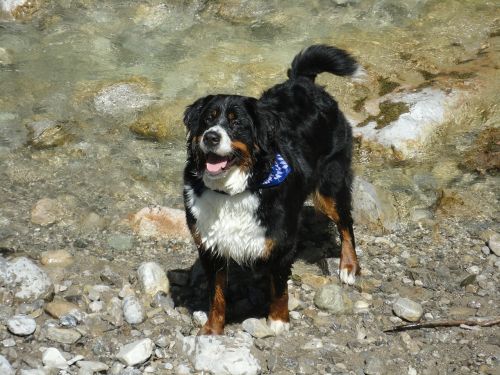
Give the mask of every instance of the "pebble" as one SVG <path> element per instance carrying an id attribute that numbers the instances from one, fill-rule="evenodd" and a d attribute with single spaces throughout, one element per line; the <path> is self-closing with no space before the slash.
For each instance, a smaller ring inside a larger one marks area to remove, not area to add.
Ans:
<path id="1" fill-rule="evenodd" d="M 94 98 L 94 105 L 97 112 L 114 117 L 121 117 L 141 110 L 150 105 L 153 100 L 153 96 L 139 84 L 122 82 L 120 83 L 113 84 L 100 90 Z"/>
<path id="2" fill-rule="evenodd" d="M 53 317 L 59 319 L 64 316 L 72 314 L 73 312 L 75 316 L 81 314 L 78 306 L 72 303 L 62 300 L 55 300 L 48 303 L 44 306 L 45 313 L 46 312 Z"/>
<path id="3" fill-rule="evenodd" d="M 122 309 L 123 307 L 123 314 L 126 322 L 130 324 L 138 324 L 143 322 L 145 318 L 144 310 L 142 305 L 138 299 L 134 296 L 128 296 L 123 299 Z"/>
<path id="4" fill-rule="evenodd" d="M 182 339 L 182 350 L 188 356 L 196 371 L 205 371 L 220 375 L 256 375 L 261 373 L 261 369 L 259 363 L 255 357 L 251 354 L 250 349 L 253 345 L 253 340 L 248 333 L 238 332 L 234 337 L 220 336 L 187 336 Z"/>
<path id="5" fill-rule="evenodd" d="M 47 226 L 51 224 L 55 223 L 61 220 L 63 213 L 62 209 L 58 201 L 54 199 L 44 198 L 39 200 L 32 209 L 31 216 L 31 221 L 35 224 L 43 226 Z"/>
<path id="6" fill-rule="evenodd" d="M 481 270 L 478 266 L 474 265 L 472 266 L 471 266 L 467 268 L 467 272 L 474 275 L 480 275 L 478 274 L 482 271 Z"/>
<path id="7" fill-rule="evenodd" d="M 492 235 L 491 235 L 488 241 L 488 246 L 489 248 L 495 255 L 500 257 L 500 234 L 496 233 Z"/>
<path id="8" fill-rule="evenodd" d="M 133 243 L 133 237 L 129 235 L 121 234 L 112 234 L 108 239 L 108 244 L 112 249 L 120 251 L 126 251 L 132 249 Z"/>
<path id="9" fill-rule="evenodd" d="M 357 313 L 365 313 L 369 311 L 369 307 L 370 305 L 368 302 L 361 300 L 360 301 L 356 301 L 354 304 L 354 312 Z"/>
<path id="10" fill-rule="evenodd" d="M 47 338 L 51 340 L 59 343 L 68 344 L 72 344 L 79 340 L 82 335 L 77 331 L 73 329 L 50 327 L 47 331 Z"/>
<path id="11" fill-rule="evenodd" d="M 115 326 L 118 327 L 122 326 L 124 323 L 124 317 L 122 307 L 122 302 L 116 297 L 112 297 L 107 307 L 106 312 L 105 319 Z"/>
<path id="12" fill-rule="evenodd" d="M 144 338 L 125 345 L 121 348 L 116 356 L 116 358 L 126 365 L 131 366 L 145 362 L 152 354 L 154 346 L 154 344 L 152 340 L 148 338 Z"/>
<path id="13" fill-rule="evenodd" d="M 343 314 L 349 312 L 352 308 L 352 302 L 347 295 L 343 293 L 342 289 L 339 285 L 335 284 L 327 284 L 319 289 L 316 293 L 314 297 L 314 303 L 317 307 L 321 309 L 326 310 L 334 314 Z"/>
<path id="14" fill-rule="evenodd" d="M 484 255 L 489 255 L 491 252 L 490 248 L 487 246 L 482 246 L 481 250 Z"/>
<path id="15" fill-rule="evenodd" d="M 23 257 L 20 257 L 7 264 L 7 275 L 6 279 L 12 280 L 16 298 L 26 301 L 32 301 L 40 298 L 44 299 L 50 296 L 53 292 L 54 287 L 52 281 L 45 271 L 44 271 L 27 258 Z"/>
<path id="16" fill-rule="evenodd" d="M 104 306 L 104 302 L 102 301 L 94 301 L 90 303 L 89 304 L 89 310 L 94 313 L 100 312 L 103 308 Z"/>
<path id="17" fill-rule="evenodd" d="M 201 327 L 205 324 L 208 319 L 207 314 L 203 311 L 197 311 L 193 312 L 193 322 L 194 322 L 196 327 Z"/>
<path id="18" fill-rule="evenodd" d="M 62 354 L 57 348 L 51 347 L 46 349 L 43 353 L 42 357 L 42 361 L 44 365 L 50 368 L 67 369 L 68 365 L 66 360 Z"/>
<path id="19" fill-rule="evenodd" d="M 274 332 L 269 328 L 265 322 L 265 319 L 248 318 L 242 322 L 242 326 L 243 330 L 247 332 L 251 335 L 256 338 L 263 338 L 267 337 L 274 336 Z"/>
<path id="20" fill-rule="evenodd" d="M 290 311 L 289 314 L 291 319 L 297 320 L 301 319 L 302 316 L 300 312 L 296 311 Z"/>
<path id="21" fill-rule="evenodd" d="M 167 277 L 165 272 L 160 265 L 155 262 L 145 262 L 140 265 L 137 271 L 139 281 L 141 285 L 142 290 L 146 293 L 152 297 L 159 292 L 163 292 L 168 294 L 169 290 L 169 281 Z"/>
<path id="22" fill-rule="evenodd" d="M 77 366 L 82 369 L 87 370 L 92 373 L 97 372 L 107 371 L 110 367 L 104 363 L 95 361 L 83 361 L 83 360 L 77 362 Z"/>
<path id="23" fill-rule="evenodd" d="M 2 346 L 5 347 L 12 347 L 16 345 L 16 343 L 14 339 L 12 338 L 8 338 L 2 341 Z"/>
<path id="24" fill-rule="evenodd" d="M 3 375 L 14 375 L 15 373 L 15 371 L 12 367 L 8 360 L 2 355 L 0 355 L 0 373 Z"/>
<path id="25" fill-rule="evenodd" d="M 408 321 L 415 322 L 420 320 L 423 314 L 423 310 L 422 306 L 418 303 L 406 298 L 399 297 L 393 304 L 393 310 L 395 314 L 399 317 L 404 319 Z"/>
<path id="26" fill-rule="evenodd" d="M 365 360 L 364 374 L 369 375 L 382 375 L 385 373 L 383 360 L 377 357 L 370 357 Z"/>
<path id="27" fill-rule="evenodd" d="M 36 321 L 32 318 L 26 315 L 16 315 L 11 318 L 7 321 L 7 326 L 10 332 L 16 335 L 21 336 L 26 336 L 31 334 L 35 331 L 36 327 Z"/>
<path id="28" fill-rule="evenodd" d="M 51 251 L 46 251 L 41 253 L 40 263 L 43 265 L 55 265 L 63 267 L 68 266 L 72 264 L 74 260 L 72 255 L 66 250 L 55 250 Z"/>

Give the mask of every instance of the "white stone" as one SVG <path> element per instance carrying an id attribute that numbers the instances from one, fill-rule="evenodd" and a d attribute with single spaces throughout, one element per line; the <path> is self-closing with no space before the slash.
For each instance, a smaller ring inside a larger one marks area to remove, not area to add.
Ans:
<path id="1" fill-rule="evenodd" d="M 259 338 L 263 338 L 271 336 L 274 336 L 274 332 L 268 327 L 265 321 L 254 318 L 250 318 L 242 321 L 242 326 L 243 330 L 247 332 L 254 337 Z"/>
<path id="2" fill-rule="evenodd" d="M 421 305 L 409 299 L 400 297 L 394 302 L 393 306 L 393 310 L 395 314 L 399 317 L 412 322 L 415 322 L 420 320 L 423 314 L 423 309 Z"/>
<path id="3" fill-rule="evenodd" d="M 496 233 L 489 238 L 488 242 L 488 246 L 490 249 L 495 255 L 500 257 L 500 234 Z"/>
<path id="4" fill-rule="evenodd" d="M 36 321 L 31 317 L 26 315 L 20 314 L 21 315 L 16 315 L 9 319 L 7 323 L 7 326 L 10 332 L 16 335 L 21 336 L 26 336 L 31 334 L 35 331 L 36 327 Z"/>
<path id="5" fill-rule="evenodd" d="M 169 290 L 169 281 L 167 277 L 165 272 L 160 265 L 155 262 L 145 262 L 140 265 L 137 271 L 139 281 L 144 292 L 151 296 L 153 296 L 160 291 L 164 292 L 168 294 Z"/>
<path id="6" fill-rule="evenodd" d="M 92 372 L 98 372 L 107 371 L 110 367 L 104 363 L 95 361 L 84 361 L 82 360 L 77 362 L 77 366 L 82 369 L 88 370 Z"/>
<path id="7" fill-rule="evenodd" d="M 24 257 L 20 257 L 7 264 L 7 279 L 12 281 L 12 285 L 14 288 L 16 298 L 26 301 L 48 297 L 53 291 L 53 284 L 48 275 L 30 260 Z"/>
<path id="8" fill-rule="evenodd" d="M 207 314 L 203 311 L 196 311 L 194 312 L 193 313 L 193 321 L 197 327 L 201 327 L 205 324 L 208 319 Z"/>
<path id="9" fill-rule="evenodd" d="M 432 88 L 426 88 L 420 91 L 412 92 L 391 93 L 379 99 L 379 103 L 389 101 L 394 103 L 401 102 L 408 105 L 409 111 L 400 115 L 398 119 L 380 129 L 376 129 L 377 125 L 375 121 L 370 122 L 364 126 L 354 126 L 353 129 L 354 136 L 360 136 L 364 139 L 372 141 L 397 151 L 404 157 L 412 157 L 417 155 L 424 147 L 440 125 L 445 121 L 447 108 L 455 103 L 459 97 L 458 93 L 447 94 L 440 90 Z"/>
<path id="10" fill-rule="evenodd" d="M 354 303 L 354 312 L 357 313 L 364 313 L 369 311 L 369 306 L 371 305 L 367 302 L 363 300 L 359 300 Z"/>
<path id="11" fill-rule="evenodd" d="M 15 373 L 15 371 L 12 367 L 8 360 L 2 355 L 0 355 L 0 373 L 3 375 L 14 375 Z"/>
<path id="12" fill-rule="evenodd" d="M 98 112 L 115 117 L 120 117 L 124 115 L 128 115 L 141 110 L 150 105 L 154 99 L 152 95 L 145 90 L 140 85 L 128 83 L 117 83 L 101 90 L 94 98 L 94 106 Z"/>
<path id="13" fill-rule="evenodd" d="M 50 347 L 45 350 L 42 356 L 42 361 L 44 365 L 50 368 L 67 369 L 68 365 L 66 360 L 58 349 L 53 347 Z"/>
<path id="14" fill-rule="evenodd" d="M 148 338 L 144 338 L 125 345 L 121 348 L 116 356 L 116 358 L 125 364 L 129 366 L 133 366 L 144 362 L 152 355 L 154 344 L 152 340 Z"/>
<path id="15" fill-rule="evenodd" d="M 477 265 L 472 265 L 474 266 L 471 266 L 467 268 L 467 272 L 474 275 L 480 275 L 478 274 L 482 271 L 481 270 Z"/>
<path id="16" fill-rule="evenodd" d="M 122 307 L 123 309 L 123 313 L 125 320 L 130 324 L 138 324 L 143 322 L 145 317 L 144 310 L 142 305 L 138 299 L 134 296 L 128 296 L 124 298 Z"/>
<path id="17" fill-rule="evenodd" d="M 3 12 L 11 14 L 18 6 L 21 6 L 28 2 L 27 0 L 0 0 L 0 8 Z"/>
<path id="18" fill-rule="evenodd" d="M 258 362 L 255 357 L 251 354 L 250 349 L 253 345 L 253 340 L 249 334 L 242 332 L 238 332 L 234 338 L 223 336 L 188 336 L 183 338 L 182 343 L 182 351 L 187 354 L 196 371 L 206 371 L 214 374 L 223 375 L 254 375 L 262 373 Z"/>

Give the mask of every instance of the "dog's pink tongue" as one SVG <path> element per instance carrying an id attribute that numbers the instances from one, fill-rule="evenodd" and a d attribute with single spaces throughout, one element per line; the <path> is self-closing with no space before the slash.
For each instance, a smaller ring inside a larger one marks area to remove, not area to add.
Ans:
<path id="1" fill-rule="evenodd" d="M 206 169 L 211 173 L 216 173 L 220 171 L 227 166 L 228 160 L 226 157 L 222 157 L 214 155 L 210 155 L 207 159 L 206 164 Z"/>

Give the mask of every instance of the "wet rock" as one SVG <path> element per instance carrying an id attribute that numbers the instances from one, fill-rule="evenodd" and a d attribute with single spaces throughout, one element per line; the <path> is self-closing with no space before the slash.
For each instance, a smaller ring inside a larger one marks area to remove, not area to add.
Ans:
<path id="1" fill-rule="evenodd" d="M 423 309 L 421 305 L 407 298 L 403 298 L 399 297 L 393 304 L 393 310 L 395 314 L 399 317 L 404 319 L 408 321 L 415 322 L 420 320 L 423 314 Z"/>
<path id="2" fill-rule="evenodd" d="M 383 189 L 375 186 L 359 177 L 355 177 L 353 184 L 353 212 L 352 210 L 353 219 L 356 223 L 363 224 L 379 229 L 394 230 L 398 228 L 398 213 L 393 202 L 394 200 L 391 194 Z"/>
<path id="3" fill-rule="evenodd" d="M 44 306 L 44 310 L 50 315 L 55 318 L 59 319 L 64 316 L 74 313 L 77 315 L 81 314 L 80 310 L 78 306 L 72 303 L 62 300 L 55 300 L 48 303 Z"/>
<path id="4" fill-rule="evenodd" d="M 36 321 L 32 317 L 25 315 L 16 315 L 11 318 L 7 321 L 7 326 L 10 332 L 16 335 L 21 336 L 26 336 L 31 334 L 35 331 L 36 327 Z"/>
<path id="5" fill-rule="evenodd" d="M 352 310 L 352 302 L 347 295 L 343 293 L 342 289 L 339 285 L 333 284 L 328 284 L 318 289 L 314 297 L 314 303 L 317 307 L 321 309 L 326 310 L 334 314 L 343 314 L 347 313 Z"/>
<path id="6" fill-rule="evenodd" d="M 121 117 L 125 115 L 129 115 L 141 110 L 153 103 L 154 97 L 151 92 L 141 85 L 133 83 L 119 83 L 106 87 L 98 92 L 93 101 L 95 108 L 99 113 L 115 117 Z"/>
<path id="7" fill-rule="evenodd" d="M 42 355 L 42 361 L 44 365 L 50 368 L 67 369 L 68 365 L 66 360 L 58 349 L 53 347 L 50 347 L 45 350 Z"/>
<path id="8" fill-rule="evenodd" d="M 35 224 L 46 226 L 54 223 L 60 221 L 63 215 L 63 210 L 60 204 L 57 200 L 48 198 L 44 198 L 39 200 L 32 209 L 31 216 L 31 221 Z"/>
<path id="9" fill-rule="evenodd" d="M 146 293 L 151 297 L 155 295 L 159 292 L 163 292 L 168 294 L 169 290 L 169 281 L 167 277 L 165 272 L 160 265 L 155 262 L 145 262 L 140 265 L 137 271 L 139 281 L 141 285 L 142 290 Z"/>
<path id="10" fill-rule="evenodd" d="M 120 251 L 126 251 L 131 249 L 133 245 L 133 237 L 129 235 L 121 234 L 112 234 L 108 239 L 108 245 L 113 249 Z"/>
<path id="11" fill-rule="evenodd" d="M 36 121 L 27 124 L 28 134 L 28 143 L 35 148 L 40 149 L 52 148 L 55 147 L 60 146 L 68 142 L 72 138 L 66 130 L 64 124 L 48 119 Z"/>
<path id="12" fill-rule="evenodd" d="M 143 339 L 135 341 L 131 343 L 125 345 L 121 348 L 116 356 L 116 358 L 125 364 L 129 366 L 133 366 L 144 362 L 152 355 L 154 344 L 152 340 L 148 338 Z"/>
<path id="13" fill-rule="evenodd" d="M 247 332 L 251 335 L 256 338 L 266 338 L 264 337 L 274 336 L 274 332 L 268 327 L 264 319 L 249 318 L 242 322 L 242 326 L 243 330 Z"/>
<path id="14" fill-rule="evenodd" d="M 124 298 L 122 307 L 123 309 L 123 313 L 125 320 L 130 324 L 138 324 L 143 322 L 145 318 L 144 310 L 141 303 L 136 297 L 132 296 L 128 296 Z"/>
<path id="15" fill-rule="evenodd" d="M 500 257 L 500 234 L 496 233 L 495 233 L 489 238 L 488 242 L 488 246 L 491 251 L 497 256 Z"/>
<path id="16" fill-rule="evenodd" d="M 187 227 L 185 216 L 185 211 L 166 207 L 157 206 L 155 207 L 147 207 L 142 209 L 132 216 L 130 220 L 133 230 L 140 236 L 144 238 L 167 239 L 177 238 L 184 239 L 191 239 L 190 233 Z"/>
<path id="17" fill-rule="evenodd" d="M 48 275 L 30 260 L 24 257 L 20 257 L 7 264 L 5 279 L 11 280 L 10 286 L 12 287 L 16 298 L 25 301 L 32 301 L 40 298 L 45 299 L 52 295 L 54 286 Z"/>
<path id="18" fill-rule="evenodd" d="M 458 97 L 458 93 L 447 94 L 440 90 L 432 88 L 426 88 L 420 91 L 393 93 L 387 95 L 379 99 L 380 113 L 376 116 L 372 116 L 363 122 L 356 125 L 353 129 L 354 135 L 396 151 L 400 157 L 406 158 L 416 156 L 428 142 L 429 138 L 434 134 L 439 126 L 443 124 L 446 119 L 446 109 L 455 102 Z"/>
<path id="19" fill-rule="evenodd" d="M 72 344 L 79 340 L 82 335 L 77 331 L 73 329 L 58 328 L 54 327 L 49 327 L 47 331 L 47 338 L 55 342 L 66 344 Z"/>
<path id="20" fill-rule="evenodd" d="M 95 361 L 86 361 L 82 360 L 77 362 L 77 366 L 81 369 L 88 372 L 92 374 L 95 373 L 106 371 L 109 369 L 109 366 L 104 363 Z"/>
<path id="21" fill-rule="evenodd" d="M 182 343 L 182 350 L 189 358 L 196 371 L 205 371 L 216 374 L 225 375 L 249 375 L 258 374 L 262 371 L 255 357 L 251 354 L 250 349 L 253 345 L 253 341 L 250 335 L 246 333 L 238 332 L 234 338 L 223 336 L 188 336 L 183 338 Z"/>
<path id="22" fill-rule="evenodd" d="M 72 255 L 66 250 L 53 250 L 51 251 L 46 251 L 41 253 L 40 263 L 43 265 L 55 265 L 59 266 L 64 267 L 68 266 L 72 264 L 74 260 Z"/>
<path id="23" fill-rule="evenodd" d="M 140 136 L 141 137 L 158 141 L 163 141 L 177 137 L 183 134 L 184 130 L 182 127 L 178 126 L 180 117 L 187 104 L 183 102 L 180 106 L 177 104 L 165 106 L 154 106 L 145 110 L 133 124 L 129 127 L 130 131 Z"/>
<path id="24" fill-rule="evenodd" d="M 0 373 L 6 375 L 15 375 L 15 371 L 12 367 L 8 360 L 2 355 L 0 355 Z"/>
<path id="25" fill-rule="evenodd" d="M 487 128 L 480 133 L 471 149 L 466 154 L 461 165 L 468 169 L 474 170 L 484 174 L 488 172 L 494 173 L 496 171 L 500 170 L 500 129 L 496 128 Z"/>

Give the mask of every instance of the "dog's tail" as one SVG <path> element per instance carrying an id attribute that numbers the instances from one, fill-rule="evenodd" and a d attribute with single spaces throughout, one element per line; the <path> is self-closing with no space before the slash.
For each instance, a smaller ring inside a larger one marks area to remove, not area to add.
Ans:
<path id="1" fill-rule="evenodd" d="M 345 51 L 332 46 L 320 44 L 310 46 L 302 51 L 293 59 L 291 69 L 288 70 L 287 74 L 290 79 L 295 79 L 301 76 L 309 78 L 314 82 L 317 75 L 323 72 L 327 72 L 341 76 L 352 76 L 353 79 L 362 80 L 365 74 L 364 69 Z"/>

